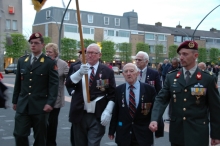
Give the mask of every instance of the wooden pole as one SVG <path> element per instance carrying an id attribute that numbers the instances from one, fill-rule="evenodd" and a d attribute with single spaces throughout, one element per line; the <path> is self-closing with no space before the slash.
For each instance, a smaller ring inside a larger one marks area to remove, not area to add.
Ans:
<path id="1" fill-rule="evenodd" d="M 77 17 L 79 29 L 80 35 L 81 48 L 82 52 L 82 63 L 84 64 L 86 63 L 85 56 L 84 44 L 83 39 L 82 28 L 81 23 L 80 12 L 79 7 L 78 0 L 76 0 Z M 87 95 L 87 101 L 89 104 L 90 100 L 89 87 L 88 78 L 88 74 L 85 74 L 86 91 Z"/>

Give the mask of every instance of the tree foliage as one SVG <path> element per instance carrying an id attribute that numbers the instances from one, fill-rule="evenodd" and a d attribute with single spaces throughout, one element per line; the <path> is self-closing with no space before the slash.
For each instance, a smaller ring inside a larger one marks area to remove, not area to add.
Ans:
<path id="1" fill-rule="evenodd" d="M 28 43 L 26 39 L 25 40 L 25 36 L 19 33 L 13 33 L 12 35 L 11 33 L 11 38 L 13 42 L 13 44 L 12 45 L 8 45 L 6 42 L 6 39 L 3 43 L 5 47 L 6 54 L 5 55 L 6 57 L 10 57 L 14 59 L 14 61 L 19 58 L 25 54 L 25 50 L 27 50 L 27 43 Z"/>
<path id="2" fill-rule="evenodd" d="M 212 63 L 217 64 L 218 62 L 219 52 L 218 48 L 211 48 L 210 51 L 209 56 L 211 64 Z"/>
<path id="3" fill-rule="evenodd" d="M 102 51 L 102 60 L 107 62 L 111 62 L 114 58 L 115 52 L 114 46 L 114 42 L 110 41 L 102 41 L 101 44 L 102 48 L 101 53 Z"/>
<path id="4" fill-rule="evenodd" d="M 170 56 L 167 56 L 171 59 L 177 56 L 177 50 L 178 46 L 176 45 L 171 45 L 170 47 L 169 45 L 169 50 L 168 55 Z"/>
<path id="5" fill-rule="evenodd" d="M 125 63 L 131 62 L 132 47 L 131 43 L 127 43 L 125 42 L 120 44 L 119 45 L 119 53 L 121 61 L 127 62 Z"/>
<path id="6" fill-rule="evenodd" d="M 84 47 L 85 48 L 87 48 L 90 44 L 95 43 L 97 43 L 93 40 L 89 39 L 83 39 Z M 81 42 L 79 40 L 78 44 L 79 43 L 78 45 L 80 50 L 81 48 Z"/>
<path id="7" fill-rule="evenodd" d="M 202 62 L 206 63 L 207 61 L 207 49 L 205 48 L 198 48 L 198 54 L 199 52 L 198 61 L 199 63 Z"/>
<path id="8" fill-rule="evenodd" d="M 76 45 L 77 41 L 73 39 L 67 38 L 62 38 L 61 41 L 61 47 L 60 54 L 60 58 L 66 61 L 74 59 L 78 58 L 77 57 L 76 53 L 77 53 Z"/>
<path id="9" fill-rule="evenodd" d="M 161 45 L 156 45 L 155 48 L 155 63 L 159 63 L 161 60 L 161 55 L 163 52 L 163 45 L 159 44 Z"/>
<path id="10" fill-rule="evenodd" d="M 150 49 L 148 44 L 140 42 L 136 44 L 136 54 L 140 51 L 141 51 L 145 52 L 149 54 L 150 53 Z"/>

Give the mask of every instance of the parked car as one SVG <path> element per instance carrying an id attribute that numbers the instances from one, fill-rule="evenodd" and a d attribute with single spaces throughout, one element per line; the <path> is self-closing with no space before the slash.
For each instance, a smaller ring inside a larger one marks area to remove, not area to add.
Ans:
<path id="1" fill-rule="evenodd" d="M 120 75 L 120 70 L 117 66 L 113 66 L 112 69 L 113 70 L 115 74 Z"/>
<path id="2" fill-rule="evenodd" d="M 12 73 L 16 74 L 17 68 L 17 64 L 10 64 L 9 66 L 5 68 L 5 74 Z"/>

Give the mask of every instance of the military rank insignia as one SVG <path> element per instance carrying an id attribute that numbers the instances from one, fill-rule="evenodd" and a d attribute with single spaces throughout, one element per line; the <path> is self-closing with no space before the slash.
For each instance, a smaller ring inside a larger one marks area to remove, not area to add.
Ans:
<path id="1" fill-rule="evenodd" d="M 202 78 L 202 76 L 200 72 L 198 72 L 196 76 L 197 80 L 201 80 Z"/>
<path id="2" fill-rule="evenodd" d="M 40 60 L 41 64 L 42 63 L 44 62 L 44 58 L 43 56 Z"/>
<path id="3" fill-rule="evenodd" d="M 25 60 L 24 62 L 27 62 L 29 59 L 29 55 Z"/>

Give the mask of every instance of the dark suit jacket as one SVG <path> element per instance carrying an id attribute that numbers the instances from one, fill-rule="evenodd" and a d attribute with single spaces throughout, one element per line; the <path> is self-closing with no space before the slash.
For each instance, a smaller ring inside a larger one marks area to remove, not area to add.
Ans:
<path id="1" fill-rule="evenodd" d="M 58 76 L 57 67 L 55 63 L 51 58 L 46 56 L 42 54 L 35 63 L 31 69 L 30 61 L 31 57 L 31 56 L 27 55 L 22 57 L 18 60 L 16 77 L 13 96 L 12 102 L 13 104 L 17 104 L 17 107 L 16 112 L 21 113 L 35 114 L 39 114 L 44 113 L 43 109 L 46 104 L 47 104 L 53 107 L 55 102 L 57 98 L 58 92 L 59 79 Z"/>
<path id="2" fill-rule="evenodd" d="M 162 76 L 166 76 L 168 70 L 171 65 L 171 64 L 168 63 L 166 66 L 166 64 L 162 64 L 161 68 L 162 74 Z"/>
<path id="3" fill-rule="evenodd" d="M 115 95 L 116 97 L 115 101 L 115 105 L 109 129 L 109 135 L 114 135 L 115 131 L 116 133 L 116 138 L 115 140 L 118 145 L 123 146 L 130 146 L 130 145 L 132 137 L 131 131 L 135 135 L 137 140 L 139 144 L 139 146 L 146 146 L 153 144 L 153 133 L 148 129 L 151 119 L 151 112 L 156 94 L 156 93 L 155 89 L 151 86 L 147 84 L 140 82 L 140 92 L 139 103 L 135 114 L 134 119 L 132 119 L 129 113 L 129 109 L 126 100 L 126 85 L 125 83 L 116 87 L 116 91 Z M 142 103 L 150 103 L 151 105 L 149 112 L 146 116 L 141 112 L 142 110 Z M 163 132 L 161 133 L 156 132 L 156 136 L 161 137 L 159 136 L 163 136 Z M 124 108 L 122 101 L 124 101 Z M 159 127 L 163 129 L 165 127 Z M 164 130 L 159 130 L 162 131 Z"/>
<path id="4" fill-rule="evenodd" d="M 149 83 L 149 81 L 154 81 L 155 83 L 154 87 L 155 87 L 156 92 L 159 93 L 159 91 L 160 91 L 162 87 L 159 74 L 158 71 L 155 70 L 149 67 L 147 67 L 147 72 L 146 76 L 145 83 Z"/>
<path id="5" fill-rule="evenodd" d="M 78 64 L 81 64 L 81 61 L 77 61 L 77 62 L 71 64 L 71 66 L 70 66 L 68 74 L 66 78 L 70 79 L 71 74 L 72 76 L 73 71 L 73 67 Z M 66 88 L 70 96 L 71 96 L 71 93 L 74 89 L 75 91 L 75 86 L 72 84 L 67 84 L 69 85 L 65 84 L 66 86 Z"/>
<path id="6" fill-rule="evenodd" d="M 91 86 L 90 91 L 90 97 L 91 101 L 100 96 L 106 96 L 97 102 L 96 103 L 95 114 L 98 119 L 100 119 L 102 113 L 106 107 L 107 103 L 111 100 L 114 101 L 115 93 L 115 87 L 116 87 L 114 74 L 113 70 L 109 69 L 107 66 L 100 63 L 99 64 L 97 71 L 95 75 L 95 78 Z M 71 79 L 69 78 L 67 78 L 66 85 L 68 86 L 72 84 L 75 86 L 75 91 L 72 98 L 71 103 L 69 117 L 69 121 L 72 122 L 77 123 L 81 121 L 83 115 L 84 107 L 83 92 L 82 92 L 84 88 L 82 90 L 82 80 L 81 80 L 76 84 L 72 83 Z M 102 80 L 107 79 L 108 79 L 109 86 L 105 88 L 105 91 L 102 91 L 96 87 L 97 85 L 97 80 L 100 80 L 100 74 L 102 74 L 101 77 Z M 73 67 L 73 72 L 75 72 L 79 70 L 80 66 L 80 64 L 77 65 Z"/>
<path id="7" fill-rule="evenodd" d="M 160 118 L 171 99 L 172 105 L 171 103 L 172 108 L 170 126 L 169 134 L 170 136 L 170 142 L 181 145 L 190 146 L 209 146 L 209 120 L 210 122 L 211 131 L 210 133 L 210 137 L 216 139 L 220 139 L 220 98 L 219 94 L 218 89 L 216 85 L 215 77 L 206 71 L 202 71 L 197 68 L 197 69 L 190 79 L 188 84 L 186 85 L 182 68 L 180 71 L 176 70 L 170 73 L 168 73 L 165 81 L 164 86 L 156 97 L 153 109 L 152 116 L 152 121 L 157 120 Z M 191 94 L 191 89 L 195 87 L 198 83 L 204 87 L 202 88 L 206 88 L 206 95 L 201 95 L 197 102 L 196 96 Z M 177 72 L 181 73 L 179 77 L 177 77 Z M 197 78 L 199 74 L 201 74 L 201 78 Z"/>

